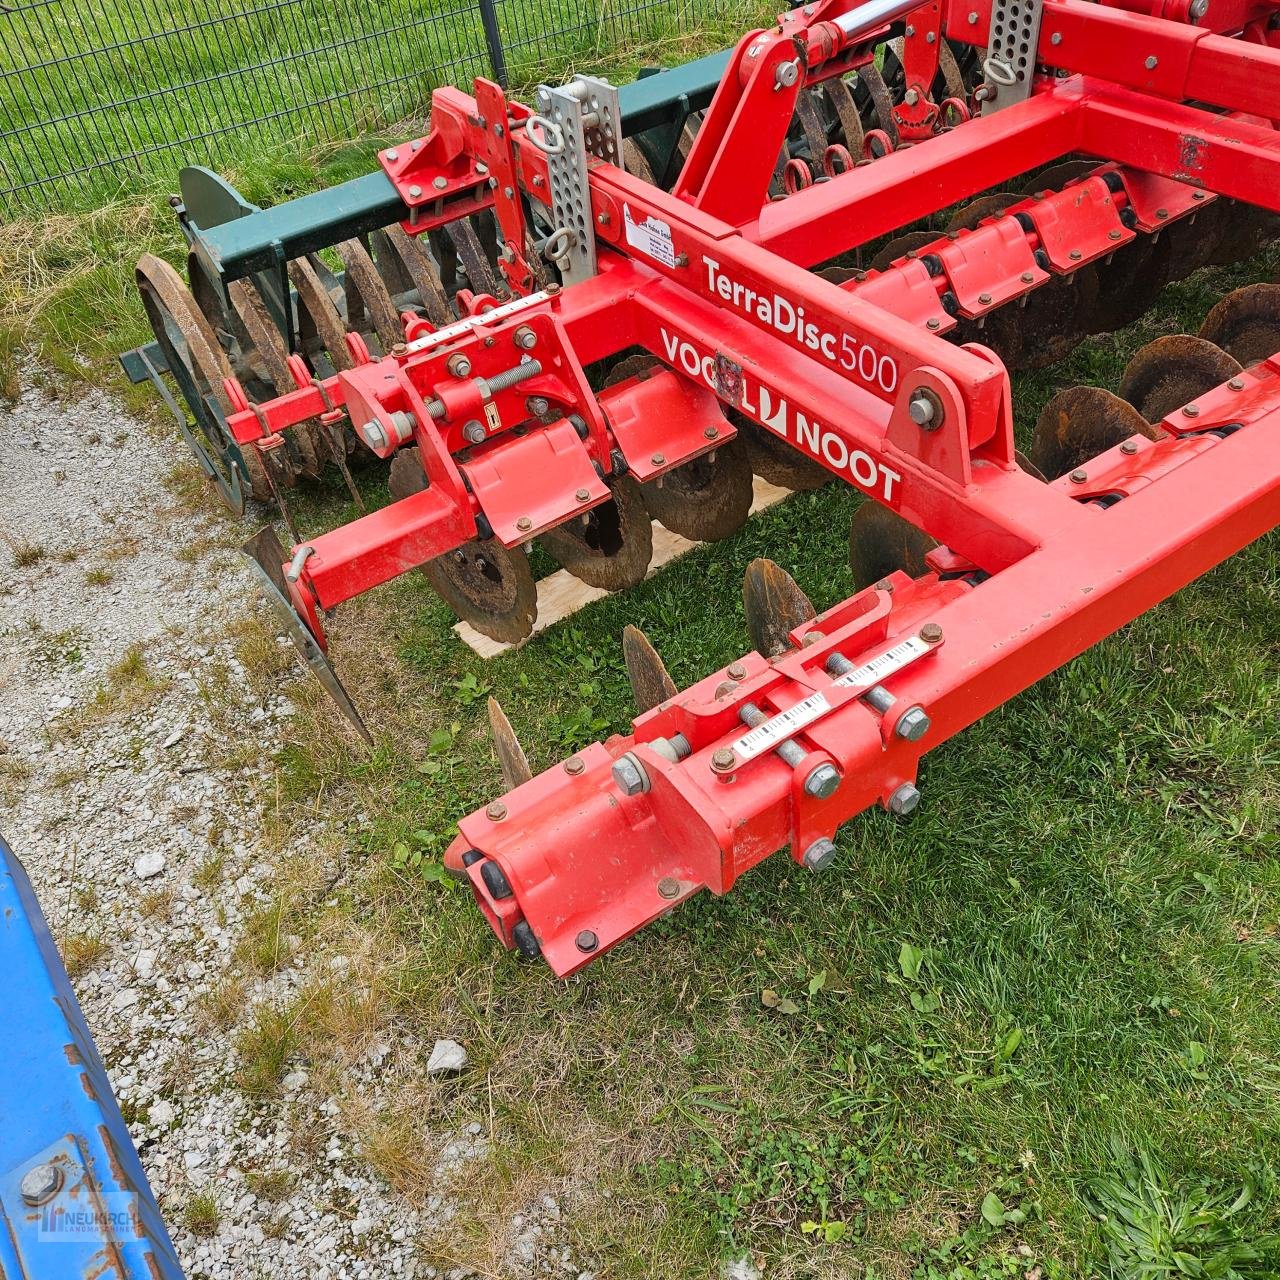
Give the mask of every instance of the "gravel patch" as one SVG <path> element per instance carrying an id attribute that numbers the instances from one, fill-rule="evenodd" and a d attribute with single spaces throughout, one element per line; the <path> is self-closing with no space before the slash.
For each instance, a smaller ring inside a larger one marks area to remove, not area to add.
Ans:
<path id="1" fill-rule="evenodd" d="M 99 391 L 63 402 L 32 385 L 0 417 L 0 814 L 7 839 L 22 859 L 71 966 L 76 989 L 189 1276 L 219 1278 L 437 1277 L 418 1247 L 458 1213 L 446 1185 L 489 1147 L 477 1123 L 440 1136 L 434 1167 L 441 1187 L 410 1206 L 370 1171 L 341 1123 L 346 1100 L 318 1090 L 303 1062 L 290 1063 L 276 1098 L 255 1103 L 236 1084 L 236 1039 L 254 1011 L 297 993 L 311 967 L 337 968 L 342 958 L 311 953 L 267 975 L 244 974 L 236 954 L 247 920 L 271 904 L 275 860 L 311 858 L 334 884 L 345 867 L 326 864 L 314 832 L 293 832 L 284 850 L 262 846 L 267 777 L 245 759 L 271 760 L 293 707 L 277 687 L 260 696 L 237 658 L 232 627 L 261 608 L 235 547 L 245 530 L 199 504 L 183 505 L 165 478 L 187 455 Z M 513 1222 L 504 1270 L 510 1276 L 579 1275 L 564 1245 L 560 1207 L 550 1195 Z M 433 1044 L 409 1045 L 377 1041 L 344 1086 L 376 1111 L 392 1076 L 425 1075 Z M 221 1029 L 209 1025 L 207 1003 L 230 979 L 244 983 L 243 1005 Z M 183 1224 L 191 1201 L 216 1204 L 216 1225 L 197 1236 Z M 227 740 L 243 749 L 228 763 Z"/>

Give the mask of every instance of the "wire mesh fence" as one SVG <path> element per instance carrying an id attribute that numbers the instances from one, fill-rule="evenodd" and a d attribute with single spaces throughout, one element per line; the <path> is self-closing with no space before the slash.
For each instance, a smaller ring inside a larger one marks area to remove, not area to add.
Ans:
<path id="1" fill-rule="evenodd" d="M 432 88 L 448 83 L 466 83 L 478 73 L 521 81 L 623 44 L 633 46 L 694 21 L 695 0 L 547 0 L 532 9 L 522 0 L 372 0 L 362 5 L 335 5 L 329 0 L 56 0 L 0 0 L 0 202 L 7 211 L 91 206 L 128 194 L 168 184 L 183 164 L 236 165 L 287 139 L 303 147 L 352 138 L 426 113 Z M 715 0 L 722 10 L 742 0 Z"/>

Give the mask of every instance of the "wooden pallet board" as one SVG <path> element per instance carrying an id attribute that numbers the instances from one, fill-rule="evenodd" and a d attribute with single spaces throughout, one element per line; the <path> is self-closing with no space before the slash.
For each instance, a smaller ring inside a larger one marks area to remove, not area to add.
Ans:
<path id="1" fill-rule="evenodd" d="M 611 593 L 582 582 L 565 570 L 560 570 L 537 582 L 537 615 L 532 635 L 570 616 L 585 606 Z M 670 531 L 655 520 L 653 524 L 653 556 L 647 576 L 651 576 L 660 569 L 700 545 Z M 481 658 L 490 659 L 519 646 L 493 640 L 479 633 L 468 623 L 460 621 L 452 629 Z M 753 478 L 752 515 L 773 506 L 792 491 L 765 482 L 757 476 Z"/>

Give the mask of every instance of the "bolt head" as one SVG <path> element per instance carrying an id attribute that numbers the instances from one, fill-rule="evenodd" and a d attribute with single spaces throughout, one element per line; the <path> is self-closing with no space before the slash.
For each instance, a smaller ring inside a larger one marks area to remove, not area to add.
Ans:
<path id="1" fill-rule="evenodd" d="M 387 446 L 388 440 L 385 430 L 380 422 L 375 419 L 364 424 L 360 430 L 361 436 L 370 447 L 376 450 Z"/>
<path id="2" fill-rule="evenodd" d="M 572 757 L 564 762 L 564 769 L 566 773 L 572 776 L 580 775 L 584 770 L 585 766 L 583 761 L 577 757 Z"/>
<path id="3" fill-rule="evenodd" d="M 526 399 L 526 408 L 528 412 L 535 416 L 541 416 L 547 413 L 550 408 L 550 403 L 545 397 L 537 396 L 533 396 Z"/>
<path id="4" fill-rule="evenodd" d="M 712 767 L 718 771 L 726 771 L 731 769 L 737 764 L 736 752 L 729 748 L 719 748 L 712 755 Z"/>
<path id="5" fill-rule="evenodd" d="M 923 708 L 917 705 L 907 709 L 898 720 L 895 730 L 897 736 L 908 741 L 918 741 L 928 732 L 931 726 L 930 718 Z"/>
<path id="6" fill-rule="evenodd" d="M 486 438 L 486 431 L 482 423 L 477 420 L 473 419 L 465 423 L 463 429 L 463 436 L 468 443 L 475 444 L 483 442 Z"/>
<path id="7" fill-rule="evenodd" d="M 888 807 L 890 812 L 897 816 L 906 816 L 915 810 L 920 801 L 920 793 L 912 783 L 903 783 L 889 796 Z"/>
<path id="8" fill-rule="evenodd" d="M 1154 55 L 1150 55 L 1144 60 L 1144 65 L 1147 70 L 1152 70 L 1156 68 L 1158 64 L 1158 58 Z"/>
<path id="9" fill-rule="evenodd" d="M 747 676 L 746 667 L 740 662 L 733 662 L 726 668 L 726 674 L 731 680 L 741 681 Z"/>
<path id="10" fill-rule="evenodd" d="M 718 428 L 714 426 L 709 426 L 704 429 L 704 436 L 706 439 L 713 440 L 717 438 L 719 433 Z"/>
<path id="11" fill-rule="evenodd" d="M 433 187 L 438 190 L 442 190 L 446 188 L 448 184 L 446 179 L 442 176 L 437 176 L 433 181 Z"/>
<path id="12" fill-rule="evenodd" d="M 829 839 L 823 837 L 816 840 L 806 849 L 802 859 L 804 867 L 813 872 L 821 872 L 828 868 L 834 860 L 837 850 L 833 842 Z"/>
<path id="13" fill-rule="evenodd" d="M 494 801 L 486 809 L 486 817 L 495 822 L 500 821 L 506 818 L 508 811 L 504 803 L 500 801 Z"/>
<path id="14" fill-rule="evenodd" d="M 1239 391 L 1243 389 L 1245 384 L 1241 378 L 1231 378 L 1227 384 L 1228 388 L 1234 391 Z"/>
<path id="15" fill-rule="evenodd" d="M 906 105 L 911 106 L 917 105 L 920 96 L 917 90 L 913 88 L 908 90 L 904 96 L 904 101 Z"/>
<path id="16" fill-rule="evenodd" d="M 1120 448 L 1122 454 L 1131 455 L 1137 453 L 1137 445 L 1135 441 L 1131 439 L 1121 443 Z"/>
<path id="17" fill-rule="evenodd" d="M 658 466 L 665 464 L 665 454 L 658 452 L 651 455 L 651 465 Z"/>
<path id="18" fill-rule="evenodd" d="M 984 292 L 979 294 L 979 302 L 983 305 L 989 305 L 992 301 L 992 295 Z"/>
<path id="19" fill-rule="evenodd" d="M 1069 251 L 1069 258 L 1074 261 L 1081 260 L 1082 254 L 1078 249 L 1073 249 Z"/>
<path id="20" fill-rule="evenodd" d="M 532 522 L 530 518 L 526 516 L 521 516 L 516 521 L 516 527 L 520 532 L 528 531 L 532 526 Z"/>
<path id="21" fill-rule="evenodd" d="M 940 328 L 941 322 L 937 317 L 931 317 L 926 322 L 926 327 L 931 330 L 936 330 Z"/>
<path id="22" fill-rule="evenodd" d="M 824 763 L 816 767 L 805 780 L 804 789 L 809 796 L 818 799 L 825 799 L 833 795 L 840 785 L 842 779 L 837 769 L 832 764 Z"/>
<path id="23" fill-rule="evenodd" d="M 578 950 L 584 953 L 590 953 L 595 951 L 599 944 L 598 936 L 591 930 L 582 930 L 576 935 L 575 944 Z"/>
<path id="24" fill-rule="evenodd" d="M 671 900 L 679 896 L 680 890 L 680 883 L 675 877 L 667 876 L 661 878 L 657 884 L 657 890 L 660 896 L 667 900 Z"/>
<path id="25" fill-rule="evenodd" d="M 1053 32 L 1050 38 L 1051 45 L 1056 46 L 1062 43 L 1062 36 L 1060 32 Z"/>
<path id="26" fill-rule="evenodd" d="M 37 1207 L 47 1202 L 61 1189 L 64 1179 L 63 1169 L 51 1163 L 41 1163 L 28 1170 L 23 1176 L 20 1183 L 20 1193 L 25 1203 L 31 1207 Z"/>
<path id="27" fill-rule="evenodd" d="M 408 192 L 411 198 L 416 198 L 421 197 L 423 191 L 420 185 L 414 184 L 409 187 Z"/>
<path id="28" fill-rule="evenodd" d="M 395 163 L 398 159 L 398 152 L 396 149 L 392 149 L 387 152 L 387 159 L 391 162 Z"/>
<path id="29" fill-rule="evenodd" d="M 527 327 L 523 326 L 514 333 L 514 342 L 517 347 L 523 350 L 529 350 L 536 346 L 537 341 L 537 337 L 533 330 Z"/>
<path id="30" fill-rule="evenodd" d="M 925 624 L 920 628 L 919 635 L 924 642 L 931 644 L 939 643 L 943 637 L 943 629 L 939 624 L 930 622 Z"/>
<path id="31" fill-rule="evenodd" d="M 1084 483 L 1088 478 L 1087 470 L 1081 469 L 1076 469 L 1071 472 L 1069 478 L 1074 483 Z"/>
<path id="32" fill-rule="evenodd" d="M 1183 407 L 1182 412 L 1187 417 L 1192 418 L 1197 417 L 1200 411 L 1197 405 L 1189 404 Z"/>
<path id="33" fill-rule="evenodd" d="M 625 796 L 634 796 L 647 790 L 647 777 L 642 773 L 638 762 L 628 753 L 614 762 L 611 769 L 612 777 Z"/>
<path id="34" fill-rule="evenodd" d="M 1034 280 L 1034 274 L 1028 271 L 1021 273 L 1020 278 L 1021 282 L 1028 284 L 1032 283 Z"/>

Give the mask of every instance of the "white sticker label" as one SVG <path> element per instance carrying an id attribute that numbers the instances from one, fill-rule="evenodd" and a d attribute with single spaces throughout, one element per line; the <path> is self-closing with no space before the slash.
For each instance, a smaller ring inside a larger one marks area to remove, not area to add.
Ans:
<path id="1" fill-rule="evenodd" d="M 675 267 L 676 258 L 670 225 L 651 215 L 646 216 L 643 222 L 635 223 L 629 206 L 624 202 L 623 208 L 626 240 L 627 244 L 667 267 Z"/>
<path id="2" fill-rule="evenodd" d="M 741 761 L 749 760 L 775 748 L 796 732 L 819 719 L 832 709 L 823 692 L 817 692 L 757 726 L 730 745 Z M 893 648 L 838 678 L 832 685 L 836 688 L 857 690 L 860 695 L 882 680 L 909 665 L 934 647 L 914 635 Z"/>
<path id="3" fill-rule="evenodd" d="M 819 692 L 812 695 L 776 716 L 760 724 L 732 744 L 732 749 L 741 760 L 749 760 L 777 746 L 795 732 L 826 714 L 831 708 L 823 693 Z"/>
<path id="4" fill-rule="evenodd" d="M 867 663 L 848 672 L 835 681 L 836 687 L 847 688 L 869 689 L 878 682 L 902 669 L 930 650 L 932 646 L 928 645 L 917 636 L 913 635 L 897 646 Z"/>

